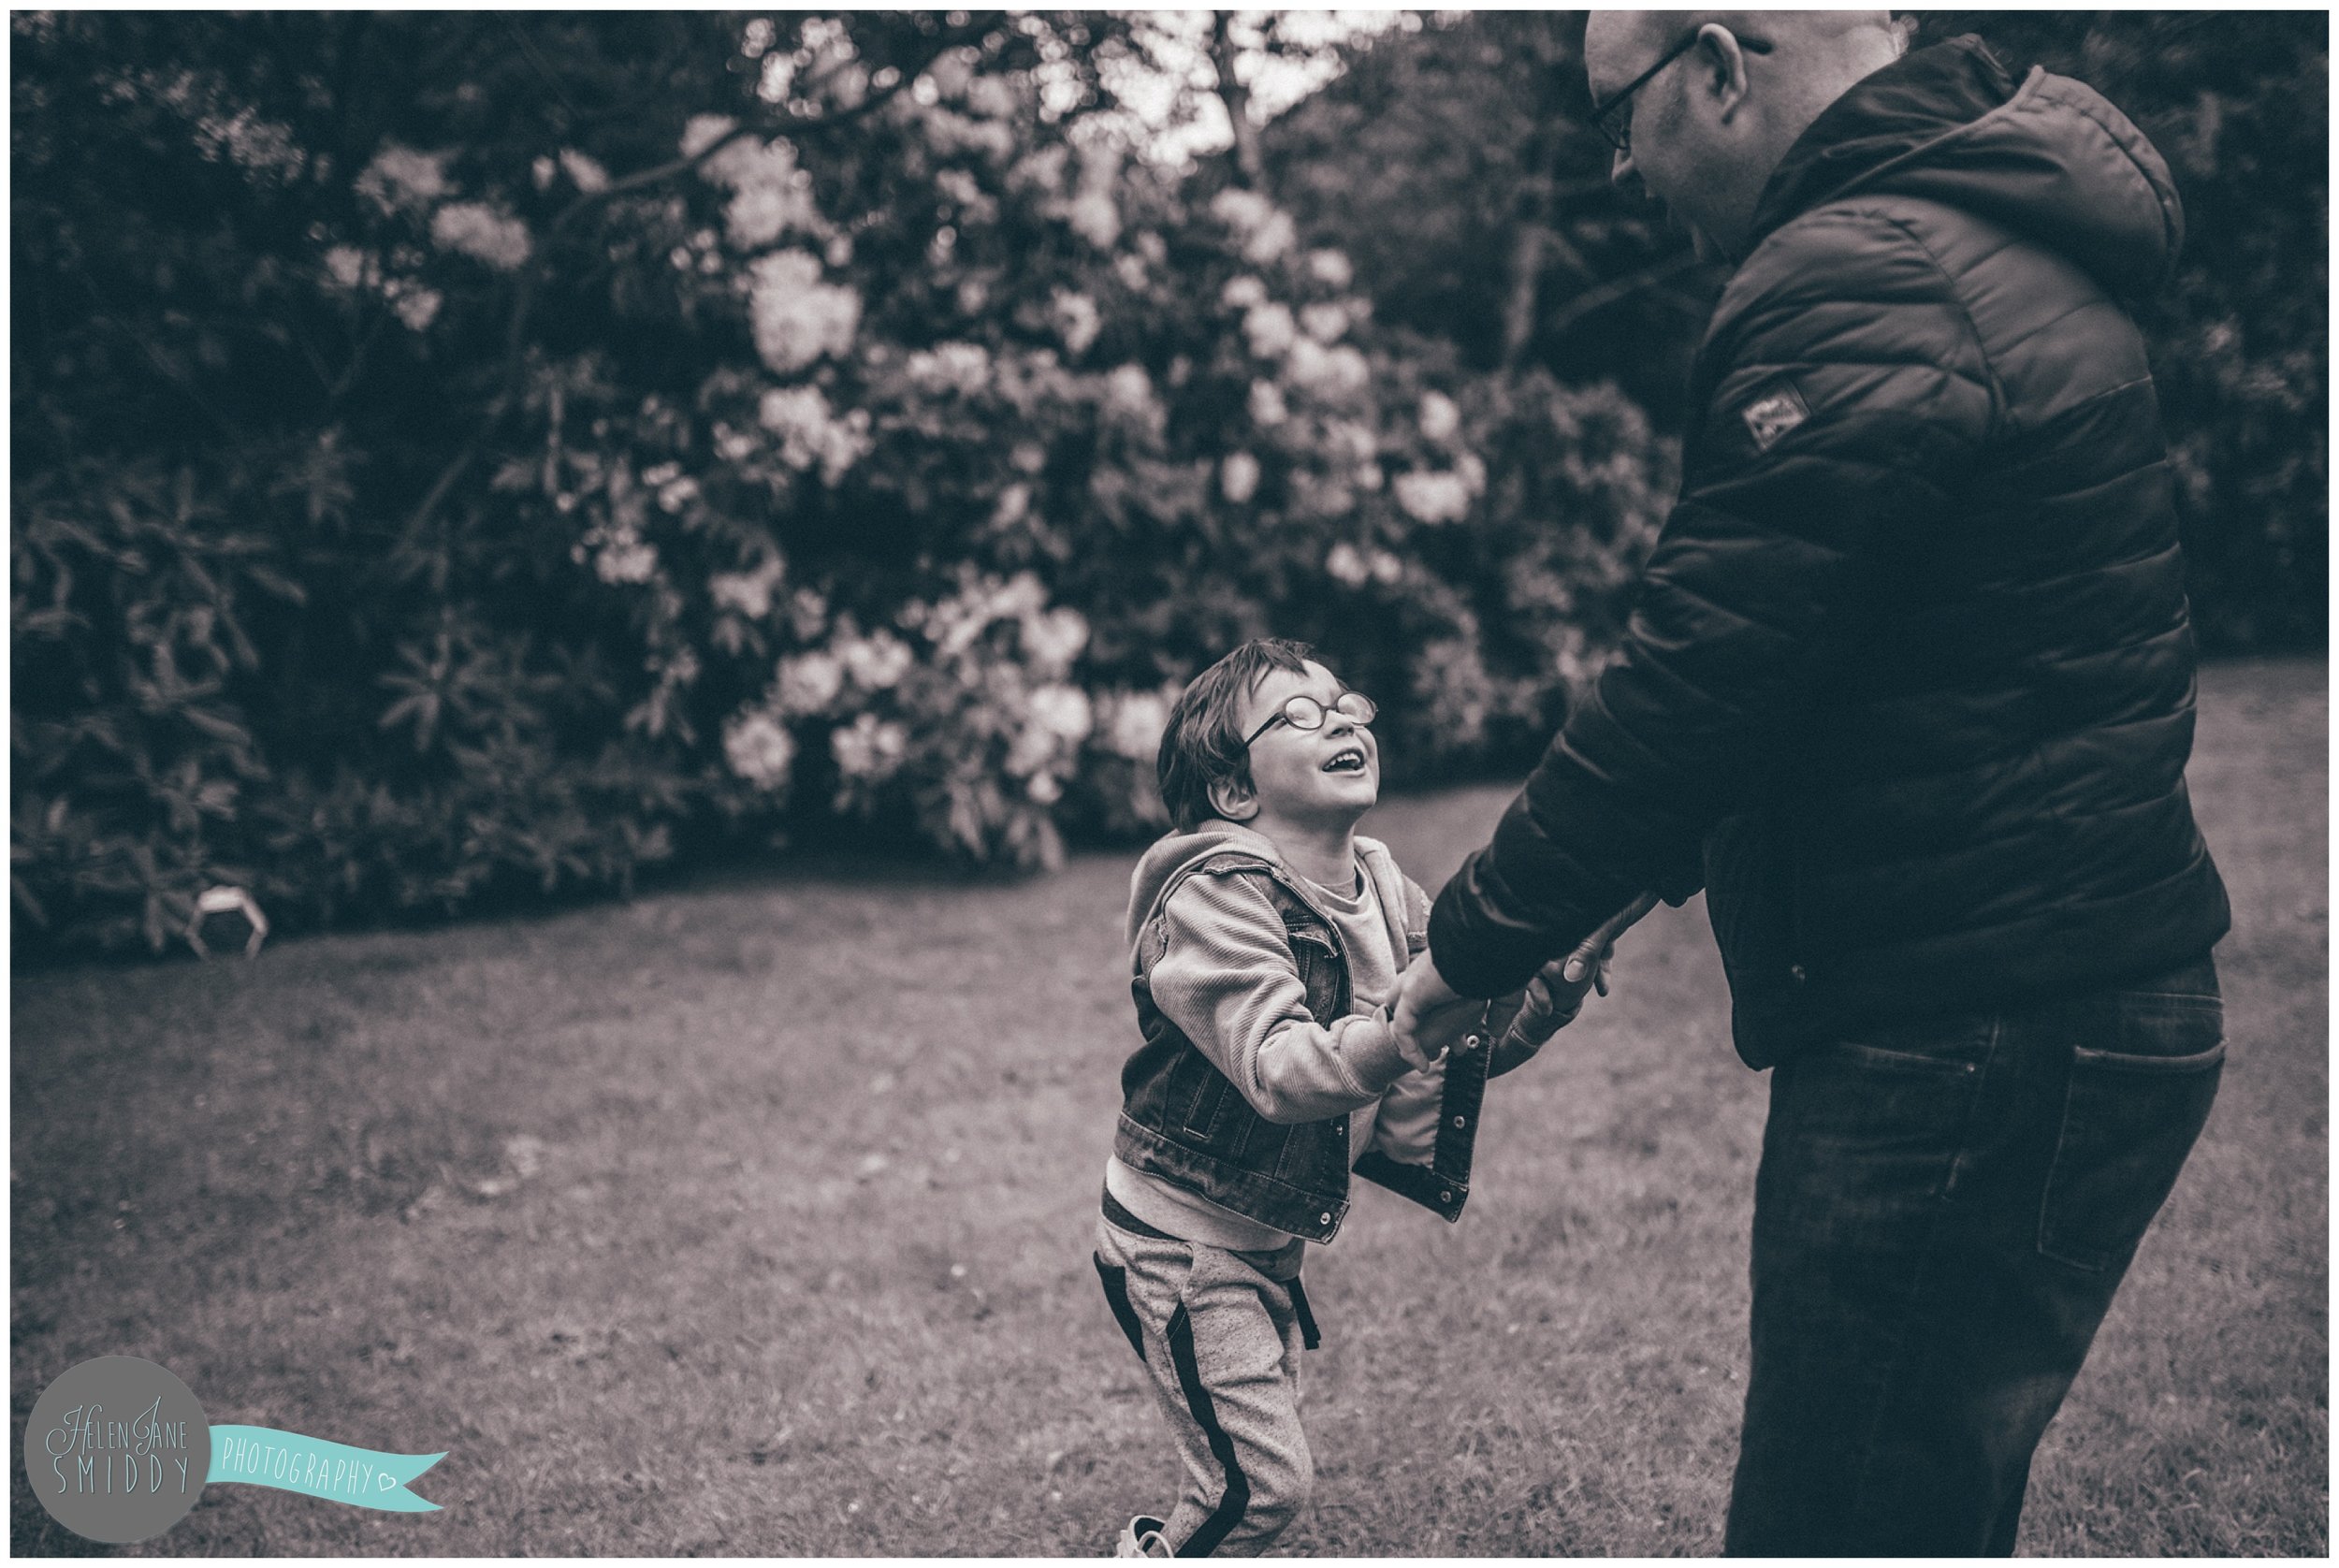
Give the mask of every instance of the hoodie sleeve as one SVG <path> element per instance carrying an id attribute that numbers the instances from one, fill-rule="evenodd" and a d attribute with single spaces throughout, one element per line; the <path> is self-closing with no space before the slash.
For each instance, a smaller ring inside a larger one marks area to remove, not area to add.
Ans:
<path id="1" fill-rule="evenodd" d="M 1954 286 L 1915 238 L 1889 217 L 1844 210 L 1784 228 L 1734 280 L 1708 347 L 1720 366 L 1678 501 L 1655 544 L 1618 656 L 1569 718 L 1486 847 L 1463 864 L 1436 901 L 1429 936 L 1438 972 L 1462 995 L 1489 997 L 1514 989 L 1646 889 L 1678 903 L 1702 883 L 1702 840 L 1718 820 L 1745 807 L 1792 744 L 1798 707 L 1822 694 L 1846 614 L 1876 597 L 1864 581 L 1881 544 L 1939 537 L 1959 474 L 1968 472 L 1995 419 L 1995 381 Z"/>
<path id="2" fill-rule="evenodd" d="M 1162 950 L 1146 975 L 1154 1003 L 1224 1073 L 1263 1118 L 1280 1125 L 1340 1116 L 1376 1101 L 1408 1067 L 1383 1009 L 1318 1025 L 1313 1019 L 1281 918 L 1253 872 L 1191 875 L 1170 895 L 1161 911 Z"/>

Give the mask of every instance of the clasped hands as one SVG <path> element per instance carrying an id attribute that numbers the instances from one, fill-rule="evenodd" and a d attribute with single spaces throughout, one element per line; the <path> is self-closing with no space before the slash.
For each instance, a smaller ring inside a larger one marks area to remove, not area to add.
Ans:
<path id="1" fill-rule="evenodd" d="M 1530 982 L 1507 1031 L 1530 1053 L 1576 1015 L 1587 992 L 1605 995 L 1615 938 L 1652 909 L 1658 895 L 1646 893 L 1591 932 L 1565 956 L 1545 965 Z M 1392 1010 L 1392 1028 L 1425 1059 L 1435 1061 L 1452 1050 L 1496 1042 L 1470 1038 L 1489 1013 L 1489 1003 L 1456 993 L 1446 981 L 1425 951 L 1403 971 Z"/>

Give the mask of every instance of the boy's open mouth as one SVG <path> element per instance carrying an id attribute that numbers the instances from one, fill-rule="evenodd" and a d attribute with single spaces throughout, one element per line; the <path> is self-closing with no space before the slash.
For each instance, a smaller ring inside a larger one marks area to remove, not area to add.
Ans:
<path id="1" fill-rule="evenodd" d="M 1362 772 L 1367 762 L 1360 748 L 1349 747 L 1338 752 L 1323 765 L 1322 771 L 1329 773 Z"/>

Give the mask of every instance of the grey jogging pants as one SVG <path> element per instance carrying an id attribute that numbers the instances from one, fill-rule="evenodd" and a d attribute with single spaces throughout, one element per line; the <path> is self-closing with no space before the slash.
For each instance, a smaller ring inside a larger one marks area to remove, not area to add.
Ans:
<path id="1" fill-rule="evenodd" d="M 1317 1337 L 1299 1277 L 1304 1243 L 1297 1241 L 1275 1254 L 1244 1253 L 1126 1230 L 1099 1217 L 1095 1260 L 1105 1293 L 1125 1335 L 1142 1360 L 1182 1459 L 1181 1489 L 1162 1533 L 1178 1556 L 1257 1555 L 1271 1546 L 1306 1504 L 1315 1467 L 1300 1419 L 1300 1356 Z"/>

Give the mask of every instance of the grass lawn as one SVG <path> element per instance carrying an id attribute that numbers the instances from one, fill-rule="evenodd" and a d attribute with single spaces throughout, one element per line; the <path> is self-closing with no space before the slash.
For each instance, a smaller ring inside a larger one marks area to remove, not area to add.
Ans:
<path id="1" fill-rule="evenodd" d="M 283 943 L 259 960 L 43 973 L 12 988 L 14 1430 L 46 1382 L 85 1357 L 135 1353 L 177 1372 L 211 1418 L 446 1459 L 415 1484 L 443 1513 L 381 1515 L 251 1486 L 214 1486 L 157 1554 L 1102 1554 L 1128 1513 L 1167 1503 L 1172 1462 L 1146 1390 L 1095 1285 L 1087 1241 L 1132 1022 L 1118 936 L 1130 855 L 1106 855 L 1022 886 L 792 875 L 495 924 Z M 1717 1549 L 1743 1385 L 1746 1236 L 1765 1083 L 1731 1054 L 1719 963 L 1696 905 L 1655 914 L 1622 945 L 1616 995 L 1489 1096 L 1471 1213 L 1450 1227 L 1369 1186 L 1338 1241 L 1309 1264 L 1326 1345 L 1309 1358 L 1320 1501 L 1286 1541 L 1298 1555 L 1678 1554 Z M 2235 902 L 2236 932 L 2220 950 L 2232 1055 L 2215 1117 L 2038 1459 L 2022 1544 L 2032 1554 L 2320 1555 L 2327 1547 L 2327 688 L 2320 665 L 2267 662 L 2205 671 L 2193 791 Z M 1489 830 L 1508 791 L 1480 789 L 1391 802 L 1368 823 L 1431 889 Z M 51 1526 L 16 1466 L 12 1546 L 22 1554 L 99 1549 Z"/>

